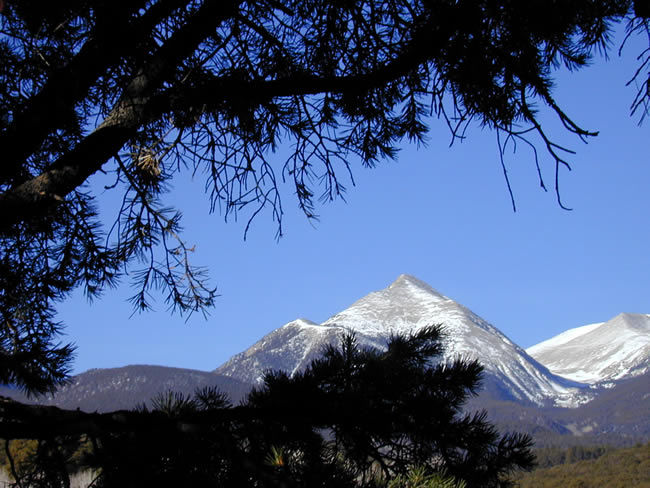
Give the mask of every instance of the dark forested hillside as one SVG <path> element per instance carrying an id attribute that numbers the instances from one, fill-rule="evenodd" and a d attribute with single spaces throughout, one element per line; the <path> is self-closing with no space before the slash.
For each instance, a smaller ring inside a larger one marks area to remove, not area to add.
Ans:
<path id="1" fill-rule="evenodd" d="M 542 450 L 538 452 L 540 465 L 552 460 L 553 456 L 557 456 L 554 461 L 562 463 L 551 467 L 541 467 L 532 472 L 521 475 L 518 481 L 521 488 L 650 488 L 650 444 L 628 448 L 612 450 L 600 448 L 589 448 L 575 447 L 562 451 Z M 588 459 L 596 455 L 596 459 Z"/>

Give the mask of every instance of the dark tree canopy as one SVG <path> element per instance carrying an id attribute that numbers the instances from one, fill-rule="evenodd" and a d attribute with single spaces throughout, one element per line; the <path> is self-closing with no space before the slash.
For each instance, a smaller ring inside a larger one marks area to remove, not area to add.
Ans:
<path id="1" fill-rule="evenodd" d="M 467 124 L 476 122 L 496 131 L 502 147 L 516 141 L 530 144 L 537 167 L 549 161 L 557 170 L 568 165 L 563 148 L 556 145 L 536 118 L 538 105 L 549 107 L 568 131 L 583 139 L 595 134 L 576 125 L 552 99 L 553 69 L 562 64 L 574 69 L 586 65 L 594 53 L 611 49 L 608 39 L 614 24 L 626 21 L 629 35 L 648 34 L 647 2 L 615 0 L 530 1 L 502 0 L 309 0 L 305 1 L 265 0 L 5 0 L 0 7 L 0 382 L 12 382 L 34 392 L 45 391 L 66 378 L 72 346 L 57 343 L 56 303 L 81 286 L 92 299 L 114 283 L 129 269 L 140 291 L 132 298 L 136 309 L 147 309 L 149 291 L 160 290 L 171 308 L 185 314 L 211 307 L 216 296 L 202 269 L 190 266 L 191 247 L 181 239 L 179 212 L 166 206 L 163 193 L 178 172 L 189 171 L 204 176 L 212 209 L 229 216 L 244 210 L 250 218 L 265 210 L 280 222 L 283 211 L 279 187 L 285 182 L 295 191 L 300 209 L 313 218 L 317 201 L 339 197 L 355 162 L 368 166 L 393 156 L 402 140 L 423 141 L 432 116 L 447 122 L 453 138 L 462 137 Z M 123 205 L 115 222 L 100 222 L 89 178 L 100 171 L 112 177 L 111 190 L 120 193 Z M 633 109 L 643 112 L 649 99 L 646 72 L 650 56 L 646 50 L 639 59 L 640 90 Z M 538 160 L 534 142 L 544 148 Z"/>
<path id="2" fill-rule="evenodd" d="M 12 468 L 17 477 L 24 473 L 23 483 L 41 480 L 36 486 L 59 487 L 67 476 L 66 465 L 78 450 L 70 449 L 71 440 L 83 433 L 87 456 L 81 456 L 80 466 L 96 468 L 99 476 L 93 486 L 109 488 L 199 486 L 203 487 L 372 488 L 406 487 L 425 488 L 432 485 L 388 484 L 419 470 L 424 476 L 445 475 L 449 486 L 475 488 L 511 487 L 510 476 L 514 470 L 532 468 L 531 438 L 517 434 L 499 435 L 482 413 L 466 414 L 461 409 L 469 396 L 476 393 L 482 369 L 476 361 L 439 362 L 442 349 L 439 327 L 430 327 L 408 336 L 394 336 L 384 351 L 360 349 L 353 335 L 343 337 L 340 346 L 329 346 L 320 359 L 313 361 L 305 370 L 291 377 L 281 371 L 267 373 L 263 387 L 253 391 L 242 404 L 233 408 L 217 390 L 204 389 L 191 398 L 169 393 L 158 396 L 152 409 L 98 415 L 54 410 L 56 423 L 43 407 L 15 422 L 0 422 L 4 435 L 12 439 L 24 436 L 40 439 L 33 460 Z M 1 416 L 26 407 L 11 405 L 0 406 Z"/>

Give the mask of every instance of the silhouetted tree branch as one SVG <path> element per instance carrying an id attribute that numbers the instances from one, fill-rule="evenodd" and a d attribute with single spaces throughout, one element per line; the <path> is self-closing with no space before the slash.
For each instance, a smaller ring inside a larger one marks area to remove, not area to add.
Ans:
<path id="1" fill-rule="evenodd" d="M 182 239 L 180 213 L 165 206 L 165 188 L 180 171 L 203 175 L 211 208 L 228 218 L 244 211 L 249 220 L 266 211 L 278 222 L 278 235 L 282 234 L 283 183 L 290 187 L 306 217 L 316 218 L 316 203 L 341 197 L 357 163 L 372 167 L 385 158 L 394 158 L 403 139 L 423 143 L 432 117 L 444 120 L 454 139 L 463 138 L 470 123 L 496 130 L 504 174 L 507 180 L 506 145 L 518 142 L 531 149 L 542 189 L 547 156 L 550 161 L 560 207 L 560 170 L 569 168 L 569 148 L 559 145 L 538 119 L 538 105 L 556 114 L 563 129 L 583 140 L 597 135 L 579 124 L 553 100 L 553 69 L 562 64 L 573 70 L 585 66 L 596 52 L 610 49 L 608 39 L 615 22 L 628 22 L 629 35 L 648 35 L 648 18 L 641 1 L 588 0 L 555 3 L 527 2 L 419 0 L 363 0 L 350 2 L 251 0 L 61 1 L 25 0 L 5 2 L 0 15 L 0 268 L 0 379 L 37 393 L 64 381 L 73 347 L 57 344 L 56 304 L 80 286 L 94 298 L 129 272 L 137 288 L 132 300 L 136 310 L 148 309 L 150 292 L 161 291 L 171 309 L 187 314 L 211 308 L 217 293 L 203 269 L 194 267 L 189 259 L 193 246 Z M 99 222 L 95 195 L 88 185 L 97 173 L 109 174 L 115 181 L 107 190 L 119 192 L 123 203 L 115 222 Z M 631 111 L 642 119 L 648 109 L 647 51 L 642 52 L 632 81 L 640 87 Z"/>

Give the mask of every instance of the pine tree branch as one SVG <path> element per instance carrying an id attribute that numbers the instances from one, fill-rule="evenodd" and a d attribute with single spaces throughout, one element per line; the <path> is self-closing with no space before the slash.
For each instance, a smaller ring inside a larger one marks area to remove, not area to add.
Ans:
<path id="1" fill-rule="evenodd" d="M 7 184 L 21 179 L 21 169 L 26 159 L 35 152 L 46 137 L 64 125 L 69 118 L 69 112 L 88 95 L 89 90 L 99 77 L 115 67 L 123 59 L 134 60 L 134 46 L 140 43 L 150 35 L 153 28 L 179 6 L 180 0 L 169 0 L 156 3 L 149 11 L 135 22 L 129 22 L 130 17 L 147 3 L 142 0 L 137 2 L 125 1 L 111 7 L 111 16 L 97 25 L 89 35 L 89 39 L 69 63 L 51 75 L 42 88 L 15 117 L 11 124 L 0 135 L 0 145 L 3 149 L 3 168 L 0 180 L 0 184 Z"/>
<path id="2" fill-rule="evenodd" d="M 208 0 L 194 15 L 194 21 L 186 24 L 170 38 L 140 70 L 124 91 L 119 101 L 103 123 L 72 150 L 59 158 L 49 169 L 0 195 L 0 213 L 8 217 L 0 222 L 0 232 L 6 232 L 15 224 L 35 216 L 47 215 L 52 208 L 63 202 L 66 196 L 85 182 L 87 178 L 96 172 L 130 140 L 134 137 L 141 126 L 155 119 L 159 112 L 151 110 L 149 103 L 154 93 L 181 61 L 191 54 L 202 41 L 222 22 L 233 15 L 242 0 L 234 0 L 225 4 L 215 0 Z"/>

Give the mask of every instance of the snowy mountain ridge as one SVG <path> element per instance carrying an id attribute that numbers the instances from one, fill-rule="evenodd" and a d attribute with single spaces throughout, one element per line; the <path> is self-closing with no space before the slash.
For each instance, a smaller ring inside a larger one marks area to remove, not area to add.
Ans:
<path id="1" fill-rule="evenodd" d="M 531 352 L 538 353 L 549 350 L 562 345 L 591 331 L 604 323 L 602 322 L 582 326 L 570 329 L 567 330 L 553 337 L 526 349 L 526 352 L 532 355 Z"/>
<path id="2" fill-rule="evenodd" d="M 489 323 L 461 305 L 414 277 L 403 275 L 385 289 L 371 293 L 321 324 L 302 319 L 295 320 L 269 333 L 248 349 L 236 355 L 217 369 L 217 373 L 252 383 L 258 383 L 267 369 L 281 369 L 292 373 L 304 367 L 314 358 L 318 356 L 326 344 L 335 343 L 344 331 L 354 331 L 362 347 L 385 348 L 386 342 L 392 334 L 413 332 L 432 324 L 442 324 L 446 332 L 444 361 L 459 356 L 470 359 L 478 358 L 485 369 L 484 383 L 499 391 L 505 399 L 536 405 L 576 406 L 590 399 L 592 394 L 587 385 L 560 377 L 552 373 Z"/>
<path id="3" fill-rule="evenodd" d="M 561 334 L 527 349 L 528 353 L 556 374 L 577 381 L 593 385 L 601 385 L 624 378 L 637 376 L 650 371 L 650 315 L 622 313 L 608 321 L 568 330 Z"/>

